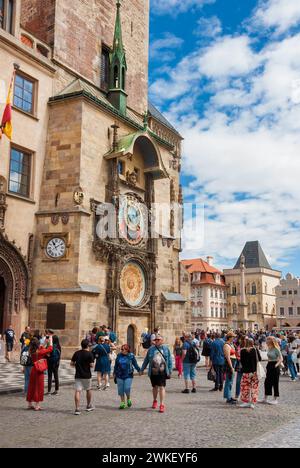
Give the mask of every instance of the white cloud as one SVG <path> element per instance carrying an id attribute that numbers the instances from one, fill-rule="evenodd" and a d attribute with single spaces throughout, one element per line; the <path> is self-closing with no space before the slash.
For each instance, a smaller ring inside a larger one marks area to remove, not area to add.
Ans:
<path id="1" fill-rule="evenodd" d="M 165 33 L 163 37 L 155 40 L 151 42 L 150 49 L 150 59 L 154 60 L 158 59 L 162 62 L 167 62 L 173 60 L 176 56 L 175 52 L 182 47 L 184 40 L 170 33 Z"/>
<path id="2" fill-rule="evenodd" d="M 151 0 L 152 13 L 160 15 L 167 14 L 174 16 L 180 13 L 186 12 L 194 7 L 201 7 L 206 4 L 210 4 L 215 3 L 216 0 Z"/>
<path id="3" fill-rule="evenodd" d="M 238 37 L 224 37 L 216 42 L 206 50 L 206 52 L 200 57 L 199 66 L 202 73 L 209 77 L 228 76 L 236 76 L 241 74 L 248 73 L 254 69 L 260 64 L 257 56 L 251 50 L 249 37 L 245 36 L 240 36 Z"/>
<path id="4" fill-rule="evenodd" d="M 260 5 L 256 12 L 252 21 L 252 24 L 258 27 L 264 26 L 266 28 L 275 28 L 278 33 L 282 33 L 295 26 L 300 23 L 300 4 L 299 0 L 264 0 L 260 2 Z"/>
<path id="5" fill-rule="evenodd" d="M 213 254 L 223 265 L 232 266 L 233 259 L 237 258 L 245 242 L 251 240 L 260 240 L 273 266 L 278 268 L 287 264 L 300 246 L 300 186 L 299 182 L 300 168 L 300 56 L 299 52 L 300 34 L 295 33 L 279 41 L 274 38 L 259 51 L 253 47 L 250 37 L 243 35 L 235 37 L 223 36 L 208 47 L 199 47 L 189 56 L 184 58 L 168 76 L 152 84 L 151 90 L 154 97 L 160 94 L 160 99 L 169 102 L 167 116 L 176 126 L 185 139 L 184 146 L 184 172 L 195 177 L 195 182 L 188 187 L 188 196 L 194 195 L 195 200 L 206 205 L 205 237 L 203 246 L 200 238 L 198 251 L 194 235 L 185 245 L 185 256 Z M 199 92 L 210 92 L 211 96 L 206 95 L 204 110 L 197 100 Z M 209 85 L 205 87 L 202 83 L 208 81 Z"/>
<path id="6" fill-rule="evenodd" d="M 207 38 L 213 38 L 217 36 L 222 33 L 222 26 L 221 22 L 218 17 L 214 16 L 209 18 L 202 17 L 198 20 L 197 25 L 198 26 L 195 32 L 196 35 Z"/>

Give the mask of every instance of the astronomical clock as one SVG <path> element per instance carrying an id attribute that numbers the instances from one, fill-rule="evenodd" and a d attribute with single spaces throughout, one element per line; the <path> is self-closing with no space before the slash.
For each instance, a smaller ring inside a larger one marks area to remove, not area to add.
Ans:
<path id="1" fill-rule="evenodd" d="M 107 289 L 106 294 L 111 316 L 111 324 L 118 331 L 118 321 L 121 315 L 149 315 L 149 329 L 155 324 L 156 291 L 156 276 L 157 264 L 155 239 L 151 239 L 151 206 L 154 201 L 154 179 L 165 177 L 166 173 L 162 167 L 159 155 L 155 146 L 147 132 L 140 132 L 136 134 L 127 136 L 118 142 L 114 142 L 112 150 L 105 157 L 108 163 L 111 176 L 110 182 L 106 188 L 106 201 L 102 203 L 92 200 L 92 209 L 95 214 L 95 225 L 107 218 L 110 225 L 115 223 L 115 235 L 109 235 L 104 239 L 99 237 L 95 228 L 94 251 L 97 259 L 108 265 Z M 116 139 L 116 130 L 113 126 Z"/>

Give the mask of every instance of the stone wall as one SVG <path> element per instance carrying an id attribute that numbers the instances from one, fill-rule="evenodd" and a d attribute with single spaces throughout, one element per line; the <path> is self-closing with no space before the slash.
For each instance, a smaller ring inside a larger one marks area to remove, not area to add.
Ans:
<path id="1" fill-rule="evenodd" d="M 96 86 L 100 86 L 100 68 L 102 44 L 112 48 L 116 10 L 116 0 L 110 0 L 68 0 L 23 0 L 22 7 L 22 23 L 23 27 L 42 40 L 54 47 L 53 55 L 55 59 L 93 82 Z M 128 105 L 142 115 L 146 110 L 148 105 L 148 61 L 149 27 L 149 0 L 127 0 L 122 6 L 121 11 L 123 39 L 128 67 L 126 91 L 128 95 Z"/>

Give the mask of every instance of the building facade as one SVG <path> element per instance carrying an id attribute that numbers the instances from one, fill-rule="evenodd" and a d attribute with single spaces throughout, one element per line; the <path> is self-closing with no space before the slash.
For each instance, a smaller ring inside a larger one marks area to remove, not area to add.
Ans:
<path id="1" fill-rule="evenodd" d="M 207 262 L 202 259 L 184 260 L 182 262 L 190 276 L 191 284 L 190 296 L 191 306 L 191 324 L 193 330 L 199 329 L 207 331 L 214 331 L 219 332 L 228 328 L 227 314 L 227 290 L 224 277 L 223 272 L 212 266 L 212 257 L 207 257 Z"/>
<path id="2" fill-rule="evenodd" d="M 123 2 L 112 0 L 74 0 L 71 5 L 65 0 L 26 0 L 10 2 L 5 1 L 0 39 L 0 65 L 4 72 L 2 78 L 7 88 L 15 62 L 17 67 L 14 89 L 13 123 L 14 129 L 12 142 L 2 138 L 0 163 L 1 189 L 0 312 L 2 329 L 12 322 L 18 334 L 28 322 L 36 331 L 52 327 L 60 336 L 66 355 L 70 355 L 88 330 L 95 325 L 108 324 L 117 331 L 120 342 L 129 342 L 137 349 L 141 333 L 147 328 L 161 327 L 169 343 L 188 325 L 190 315 L 188 302 L 184 296 L 187 284 L 179 262 L 181 246 L 180 235 L 176 235 L 174 206 L 181 208 L 183 200 L 179 179 L 181 166 L 181 136 L 148 100 L 149 0 Z M 154 232 L 153 219 L 150 215 L 154 203 L 168 205 L 167 230 Z"/>
<path id="3" fill-rule="evenodd" d="M 280 284 L 276 288 L 276 303 L 277 323 L 277 327 L 300 327 L 300 278 L 295 277 L 290 273 L 286 275 L 286 278 L 281 279 Z"/>
<path id="4" fill-rule="evenodd" d="M 247 330 L 264 329 L 270 330 L 276 326 L 276 294 L 275 289 L 278 285 L 281 277 L 281 272 L 272 269 L 259 243 L 260 242 L 247 242 L 242 253 L 233 269 L 226 269 L 224 272 L 228 289 L 228 320 L 230 328 Z"/>

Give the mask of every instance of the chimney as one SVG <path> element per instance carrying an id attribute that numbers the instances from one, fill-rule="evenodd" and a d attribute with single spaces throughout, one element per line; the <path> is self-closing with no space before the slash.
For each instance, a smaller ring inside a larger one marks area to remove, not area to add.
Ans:
<path id="1" fill-rule="evenodd" d="M 207 258 L 207 262 L 211 267 L 213 264 L 213 260 L 215 259 L 211 256 L 208 256 Z"/>

